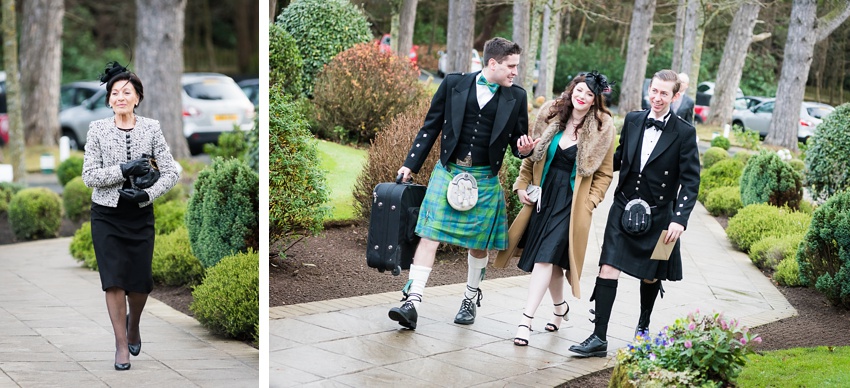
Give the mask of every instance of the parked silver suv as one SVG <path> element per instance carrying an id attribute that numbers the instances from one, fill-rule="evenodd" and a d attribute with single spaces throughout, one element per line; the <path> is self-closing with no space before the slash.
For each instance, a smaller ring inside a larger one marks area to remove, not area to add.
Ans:
<path id="1" fill-rule="evenodd" d="M 220 133 L 231 131 L 236 127 L 242 130 L 250 130 L 253 124 L 254 106 L 233 80 L 225 75 L 214 73 L 185 73 L 181 79 L 183 90 L 182 97 L 183 131 L 193 155 L 202 152 L 203 144 L 217 142 Z M 105 105 L 107 94 L 104 86 L 99 91 L 79 105 L 60 111 L 59 118 L 62 135 L 70 138 L 71 148 L 82 149 L 87 141 L 89 122 L 113 116 L 112 109 Z"/>

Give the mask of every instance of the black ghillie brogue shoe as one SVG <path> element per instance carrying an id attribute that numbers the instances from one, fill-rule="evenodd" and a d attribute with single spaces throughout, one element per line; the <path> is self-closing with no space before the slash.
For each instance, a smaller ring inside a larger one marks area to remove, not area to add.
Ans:
<path id="1" fill-rule="evenodd" d="M 602 341 L 599 337 L 592 333 L 588 338 L 579 345 L 573 345 L 568 349 L 582 357 L 607 357 L 607 341 Z"/>
<path id="2" fill-rule="evenodd" d="M 388 314 L 389 318 L 399 323 L 400 325 L 412 330 L 415 330 L 418 318 L 418 314 L 412 302 L 411 301 L 407 301 L 399 307 L 395 307 L 390 310 Z"/>
<path id="3" fill-rule="evenodd" d="M 652 310 L 646 310 L 642 309 L 641 312 L 638 324 L 637 324 L 635 332 L 635 338 L 640 334 L 644 334 L 648 333 L 649 329 L 650 317 Z"/>
<path id="4" fill-rule="evenodd" d="M 454 323 L 465 325 L 473 324 L 476 316 L 476 304 L 479 308 L 481 306 L 480 302 L 483 297 L 483 295 L 480 288 L 471 289 L 468 285 L 467 288 L 471 291 L 476 292 L 476 296 L 469 298 L 464 297 L 460 308 L 454 320 Z"/>

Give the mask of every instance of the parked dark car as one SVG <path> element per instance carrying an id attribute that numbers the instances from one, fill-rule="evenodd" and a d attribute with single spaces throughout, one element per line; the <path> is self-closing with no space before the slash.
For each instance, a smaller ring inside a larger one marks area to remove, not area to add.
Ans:
<path id="1" fill-rule="evenodd" d="M 255 78 L 253 79 L 246 79 L 241 81 L 237 83 L 238 85 L 253 104 L 256 108 L 259 103 L 259 79 Z"/>
<path id="2" fill-rule="evenodd" d="M 60 112 L 68 108 L 78 106 L 91 97 L 104 87 L 99 81 L 78 81 L 62 85 L 60 89 Z"/>

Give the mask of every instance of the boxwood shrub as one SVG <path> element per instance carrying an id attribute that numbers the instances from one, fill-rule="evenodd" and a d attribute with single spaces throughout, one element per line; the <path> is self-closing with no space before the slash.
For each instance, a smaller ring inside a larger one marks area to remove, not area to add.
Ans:
<path id="1" fill-rule="evenodd" d="M 60 163 L 56 170 L 56 176 L 62 186 L 64 186 L 74 178 L 82 175 L 82 172 L 84 159 L 79 156 L 71 156 L 64 161 Z"/>
<path id="2" fill-rule="evenodd" d="M 269 85 L 276 90 L 283 93 L 294 97 L 300 95 L 302 91 L 302 76 L 303 60 L 295 39 L 280 24 L 274 23 L 269 25 Z"/>
<path id="3" fill-rule="evenodd" d="M 62 201 L 59 195 L 45 187 L 37 187 L 22 190 L 15 194 L 9 204 L 9 220 L 13 232 L 18 240 L 33 240 L 57 237 L 62 219 Z"/>
<path id="4" fill-rule="evenodd" d="M 776 270 L 773 275 L 773 279 L 779 284 L 784 286 L 795 287 L 802 285 L 800 280 L 799 265 L 795 257 L 783 259 L 776 267 Z"/>
<path id="5" fill-rule="evenodd" d="M 703 168 L 707 169 L 711 167 L 718 162 L 722 160 L 730 158 L 729 153 L 724 149 L 719 147 L 711 146 L 703 155 Z"/>
<path id="6" fill-rule="evenodd" d="M 847 128 L 850 128 L 850 104 L 841 104 L 818 125 L 816 133 L 809 140 L 805 158 L 806 170 L 806 183 L 813 197 L 820 200 L 824 200 L 838 192 L 847 190 L 850 186 L 850 138 L 847 134 Z"/>
<path id="7" fill-rule="evenodd" d="M 185 226 L 185 216 L 187 208 L 187 203 L 183 201 L 178 201 L 176 200 L 163 203 L 164 204 L 154 205 L 155 227 L 155 233 L 158 235 L 164 235 L 169 234 L 178 229 Z"/>
<path id="8" fill-rule="evenodd" d="M 188 203 L 185 223 L 188 229 L 193 252 L 206 268 L 212 267 L 222 258 L 245 250 L 250 247 L 257 249 L 259 244 L 259 222 L 258 218 L 259 198 L 259 182 L 258 175 L 240 159 L 223 159 L 215 158 L 209 166 L 200 172 L 194 184 L 194 193 Z"/>
<path id="9" fill-rule="evenodd" d="M 738 186 L 743 168 L 744 164 L 737 160 L 733 159 L 725 159 L 714 164 L 711 168 L 705 169 L 701 172 L 700 187 L 699 189 L 698 200 L 704 204 L 710 191 L 718 187 Z"/>
<path id="10" fill-rule="evenodd" d="M 62 196 L 65 212 L 68 219 L 76 222 L 89 217 L 92 202 L 91 198 L 93 190 L 85 185 L 81 177 L 77 176 L 70 180 L 64 187 Z"/>
<path id="11" fill-rule="evenodd" d="M 188 230 L 182 226 L 168 234 L 157 236 L 152 261 L 152 272 L 154 280 L 158 283 L 170 286 L 192 285 L 200 283 L 204 273 L 204 269 L 197 257 L 192 254 L 189 238 Z"/>
<path id="12" fill-rule="evenodd" d="M 815 210 L 812 216 L 811 226 L 805 236 L 797 255 L 801 284 L 808 286 L 813 286 L 833 303 L 842 305 L 846 308 L 850 308 L 850 190 L 836 194 Z"/>
<path id="13" fill-rule="evenodd" d="M 9 204 L 12 198 L 18 191 L 23 190 L 25 186 L 18 184 L 10 182 L 0 182 L 0 215 L 6 213 L 8 210 Z"/>
<path id="14" fill-rule="evenodd" d="M 727 186 L 725 187 L 718 187 L 709 192 L 705 204 L 707 211 L 714 216 L 726 216 L 730 217 L 735 215 L 743 206 L 741 202 L 739 186 Z"/>
<path id="15" fill-rule="evenodd" d="M 788 163 L 781 160 L 780 156 L 773 152 L 765 150 L 749 159 L 742 173 L 740 183 L 742 204 L 747 205 L 758 203 L 768 203 L 777 207 L 787 206 L 793 209 L 799 209 L 799 203 L 802 198 L 802 175 L 791 167 Z"/>
<path id="16" fill-rule="evenodd" d="M 795 234 L 776 236 L 769 236 L 762 239 L 752 245 L 749 254 L 751 260 L 758 268 L 774 270 L 780 262 L 786 259 L 796 259 L 796 253 L 805 233 L 797 233 Z"/>
<path id="17" fill-rule="evenodd" d="M 753 244 L 769 236 L 779 236 L 804 233 L 808 230 L 812 216 L 805 213 L 797 212 L 787 208 L 779 208 L 766 204 L 753 204 L 743 208 L 733 217 L 729 219 L 726 231 L 729 240 L 744 252 L 749 252 Z"/>
<path id="18" fill-rule="evenodd" d="M 710 143 L 711 147 L 718 147 L 728 151 L 731 145 L 730 140 L 727 138 L 722 136 L 718 136 L 714 138 L 713 138 Z"/>
<path id="19" fill-rule="evenodd" d="M 93 245 L 90 222 L 84 222 L 81 226 L 75 233 L 71 241 L 70 247 L 69 247 L 72 257 L 78 261 L 82 262 L 85 267 L 98 271 L 95 253 Z"/>
<path id="20" fill-rule="evenodd" d="M 256 341 L 256 326 L 259 320 L 259 257 L 257 252 L 251 250 L 247 252 L 225 257 L 214 267 L 208 269 L 203 282 L 195 288 L 192 294 L 194 300 L 189 307 L 197 320 L 214 332 L 242 340 L 252 338 Z"/>

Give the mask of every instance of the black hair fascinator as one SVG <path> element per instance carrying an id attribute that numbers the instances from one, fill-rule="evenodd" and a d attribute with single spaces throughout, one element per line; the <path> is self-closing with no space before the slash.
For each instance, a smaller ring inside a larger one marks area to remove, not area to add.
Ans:
<path id="1" fill-rule="evenodd" d="M 589 89 L 596 95 L 598 95 L 606 91 L 616 83 L 612 82 L 609 82 L 606 76 L 601 74 L 595 70 L 584 74 L 585 78 L 585 82 Z"/>
<path id="2" fill-rule="evenodd" d="M 121 65 L 116 61 L 111 62 L 107 63 L 104 73 L 100 74 L 97 78 L 101 81 L 101 85 L 108 83 L 112 78 L 122 73 L 129 72 L 127 68 Z"/>

